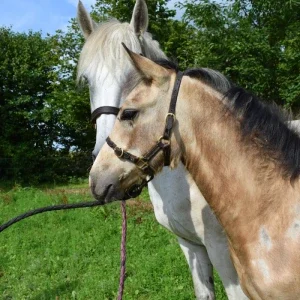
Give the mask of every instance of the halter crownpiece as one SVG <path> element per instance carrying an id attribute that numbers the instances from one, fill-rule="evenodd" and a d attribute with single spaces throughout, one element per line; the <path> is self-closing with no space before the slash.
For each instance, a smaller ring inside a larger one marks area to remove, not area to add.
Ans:
<path id="1" fill-rule="evenodd" d="M 155 170 L 150 164 L 151 160 L 161 151 L 163 151 L 164 157 L 164 166 L 169 166 L 171 158 L 171 149 L 170 140 L 173 127 L 176 120 L 176 116 L 175 114 L 178 95 L 182 79 L 184 72 L 178 72 L 176 76 L 176 80 L 173 89 L 168 113 L 166 116 L 166 122 L 164 131 L 163 135 L 159 138 L 157 142 L 147 153 L 140 157 L 134 155 L 117 146 L 109 137 L 106 140 L 107 144 L 114 150 L 115 155 L 122 159 L 123 159 L 135 164 L 142 172 L 148 176 L 150 176 L 150 180 L 143 180 L 141 184 L 135 184 L 129 188 L 126 192 L 126 196 L 130 198 L 136 197 L 141 193 L 142 189 L 146 186 L 148 182 L 152 180 L 155 174 Z"/>
<path id="2" fill-rule="evenodd" d="M 107 106 L 102 106 L 97 108 L 92 112 L 91 117 L 91 122 L 92 124 L 96 124 L 97 119 L 103 114 L 110 114 L 115 115 L 117 116 L 120 110 L 120 108 L 119 107 Z M 140 33 L 137 37 L 141 48 L 141 52 L 140 55 L 142 56 L 146 56 L 145 46 L 143 42 L 143 37 Z"/>
<path id="3" fill-rule="evenodd" d="M 91 119 L 92 124 L 95 124 L 97 119 L 103 114 L 109 114 L 118 115 L 120 109 L 118 107 L 106 106 L 102 106 L 100 107 L 99 107 L 92 112 Z"/>

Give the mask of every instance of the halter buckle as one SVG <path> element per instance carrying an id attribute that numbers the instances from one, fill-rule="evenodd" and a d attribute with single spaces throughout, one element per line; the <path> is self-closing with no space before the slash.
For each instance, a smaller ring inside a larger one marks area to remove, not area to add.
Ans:
<path id="1" fill-rule="evenodd" d="M 146 158 L 143 157 L 139 158 L 139 159 L 136 164 L 137 167 L 144 172 L 145 172 L 146 169 L 149 168 L 149 163 L 144 159 Z"/>
<path id="2" fill-rule="evenodd" d="M 124 150 L 122 148 L 116 147 L 115 146 L 114 151 L 117 157 L 122 158 L 124 154 Z"/>
<path id="3" fill-rule="evenodd" d="M 166 121 L 169 116 L 172 117 L 173 117 L 173 122 L 177 121 L 176 120 L 176 115 L 173 113 L 168 113 L 166 116 Z"/>
<path id="4" fill-rule="evenodd" d="M 170 140 L 163 136 L 161 136 L 158 140 L 158 142 L 162 142 L 164 145 L 164 147 L 168 147 L 170 144 Z"/>

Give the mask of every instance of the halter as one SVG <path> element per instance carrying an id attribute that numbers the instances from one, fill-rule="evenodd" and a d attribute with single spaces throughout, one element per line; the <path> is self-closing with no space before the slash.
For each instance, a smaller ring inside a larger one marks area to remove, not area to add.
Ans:
<path id="1" fill-rule="evenodd" d="M 114 150 L 115 155 L 122 159 L 126 160 L 134 164 L 145 174 L 151 178 L 147 180 L 143 180 L 141 184 L 135 184 L 125 191 L 126 195 L 124 200 L 130 198 L 135 198 L 141 193 L 142 189 L 146 186 L 148 182 L 152 180 L 155 174 L 155 170 L 150 163 L 153 158 L 161 151 L 163 151 L 164 159 L 164 166 L 169 166 L 170 164 L 171 149 L 170 140 L 173 127 L 176 120 L 175 112 L 178 95 L 182 79 L 184 72 L 178 72 L 176 76 L 176 80 L 173 89 L 168 113 L 166 116 L 166 122 L 164 131 L 163 135 L 159 138 L 157 142 L 147 153 L 140 157 L 134 155 L 117 146 L 109 137 L 106 140 L 107 144 Z"/>
<path id="2" fill-rule="evenodd" d="M 116 107 L 108 106 L 101 106 L 93 111 L 91 116 L 91 120 L 92 124 L 95 124 L 97 119 L 103 114 L 109 114 L 118 115 L 120 109 Z"/>
<path id="3" fill-rule="evenodd" d="M 103 114 L 111 114 L 117 116 L 120 110 L 120 108 L 119 107 L 107 106 L 102 106 L 97 108 L 92 112 L 91 117 L 91 122 L 92 124 L 96 124 L 97 119 Z M 141 49 L 141 55 L 144 56 L 145 56 L 145 47 L 143 42 L 143 38 L 141 34 L 140 34 L 136 36 L 138 37 L 138 39 Z"/>

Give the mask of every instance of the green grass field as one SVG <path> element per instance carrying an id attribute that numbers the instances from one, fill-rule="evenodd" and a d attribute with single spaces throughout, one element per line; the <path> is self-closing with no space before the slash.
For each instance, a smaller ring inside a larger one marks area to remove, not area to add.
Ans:
<path id="1" fill-rule="evenodd" d="M 119 275 L 121 227 L 120 203 L 114 203 L 104 207 L 90 208 L 67 211 L 44 213 L 20 222 L 0 234 L 0 298 L 4 300 L 15 300 L 32 299 L 36 300 L 47 299 L 59 300 L 64 299 L 116 299 L 118 288 Z M 192 281 L 187 264 L 179 247 L 175 236 L 162 227 L 156 222 L 148 195 L 145 191 L 140 199 L 129 202 L 127 206 L 128 222 L 127 263 L 127 274 L 124 299 L 195 299 Z M 16 187 L 9 190 L 0 189 L 0 224 L 21 213 L 34 208 L 53 204 L 68 203 L 92 200 L 86 184 L 76 186 L 46 189 L 24 188 Z M 216 291 L 218 300 L 227 299 L 219 280 L 216 275 Z"/>

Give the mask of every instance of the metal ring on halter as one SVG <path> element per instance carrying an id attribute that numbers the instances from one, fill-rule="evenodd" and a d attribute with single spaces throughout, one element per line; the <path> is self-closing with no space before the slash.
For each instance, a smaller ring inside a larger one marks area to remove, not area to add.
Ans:
<path id="1" fill-rule="evenodd" d="M 117 147 L 115 143 L 108 136 L 106 140 L 108 146 L 112 148 L 117 156 L 122 158 L 133 163 L 140 169 L 144 172 L 145 175 L 150 176 L 150 179 L 139 184 L 134 184 L 131 188 L 126 191 L 127 195 L 133 191 L 135 196 L 140 195 L 141 190 L 154 176 L 156 172 L 150 164 L 150 161 L 161 151 L 163 151 L 164 161 L 164 166 L 169 166 L 171 158 L 171 144 L 170 140 L 173 127 L 176 117 L 175 113 L 176 103 L 180 87 L 181 80 L 184 75 L 182 72 L 178 72 L 172 94 L 170 104 L 169 111 L 166 116 L 166 122 L 164 131 L 163 136 L 161 136 L 156 144 L 145 154 L 141 157 L 138 157 L 122 149 Z M 124 48 L 127 49 L 125 45 L 123 44 Z"/>
<path id="2" fill-rule="evenodd" d="M 158 140 L 160 143 L 163 139 L 165 141 L 169 144 L 170 143 L 169 139 L 168 139 L 163 136 L 161 136 Z"/>
<path id="3" fill-rule="evenodd" d="M 116 147 L 115 146 L 114 151 L 117 157 L 122 158 L 124 154 L 124 150 L 122 148 Z M 119 156 L 117 153 L 118 150 L 122 152 L 121 153 Z"/>
<path id="4" fill-rule="evenodd" d="M 166 120 L 168 117 L 168 116 L 172 116 L 174 120 L 175 123 L 176 119 L 176 115 L 172 113 L 168 113 L 166 116 Z"/>

